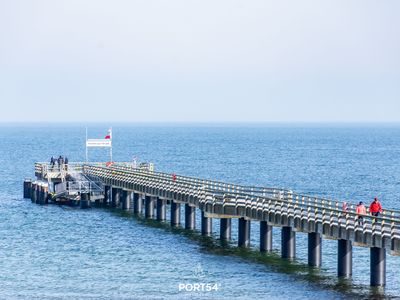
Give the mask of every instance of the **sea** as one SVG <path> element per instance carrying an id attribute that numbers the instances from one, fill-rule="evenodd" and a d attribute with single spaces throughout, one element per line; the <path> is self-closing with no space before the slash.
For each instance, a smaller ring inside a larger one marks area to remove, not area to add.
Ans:
<path id="1" fill-rule="evenodd" d="M 307 235 L 301 232 L 296 235 L 297 254 L 294 262 L 280 259 L 280 228 L 274 228 L 273 253 L 259 253 L 259 223 L 251 223 L 251 249 L 237 249 L 237 220 L 232 220 L 232 240 L 229 244 L 219 242 L 219 221 L 213 219 L 213 237 L 202 237 L 199 232 L 200 218 L 198 213 L 196 220 L 197 230 L 189 231 L 152 220 L 147 220 L 130 212 L 107 208 L 82 209 L 66 206 L 32 204 L 29 199 L 23 199 L 23 182 L 25 178 L 34 178 L 34 162 L 48 162 L 51 156 L 63 155 L 71 162 L 81 162 L 85 160 L 86 127 L 89 138 L 103 138 L 112 125 L 113 161 L 152 162 L 159 171 L 247 185 L 287 188 L 297 192 L 355 203 L 361 201 L 369 204 L 374 197 L 379 197 L 384 208 L 400 209 L 400 124 L 179 124 L 145 123 L 83 124 L 22 123 L 0 125 L 0 299 L 368 299 L 388 299 L 400 297 L 400 257 L 387 254 L 387 284 L 385 288 L 370 288 L 369 283 L 369 248 L 353 247 L 353 275 L 351 279 L 337 278 L 337 241 L 324 239 L 322 246 L 323 268 L 317 269 L 307 267 Z M 109 161 L 109 149 L 88 149 L 89 161 Z"/>

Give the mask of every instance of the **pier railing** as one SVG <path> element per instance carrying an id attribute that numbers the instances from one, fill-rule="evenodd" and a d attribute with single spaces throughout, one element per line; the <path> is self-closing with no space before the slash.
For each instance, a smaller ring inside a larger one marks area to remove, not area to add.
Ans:
<path id="1" fill-rule="evenodd" d="M 363 216 L 362 222 L 358 220 L 360 216 L 352 209 L 343 211 L 340 202 L 314 197 L 299 195 L 291 191 L 282 189 L 246 186 L 234 185 L 221 182 L 200 179 L 183 176 L 171 176 L 171 174 L 133 169 L 117 166 L 107 168 L 92 166 L 85 166 L 84 171 L 94 176 L 111 179 L 117 183 L 121 181 L 146 186 L 148 193 L 156 193 L 156 190 L 164 190 L 182 195 L 197 197 L 205 205 L 215 206 L 220 205 L 223 209 L 214 213 L 228 214 L 232 215 L 258 218 L 257 212 L 266 212 L 270 215 L 286 216 L 290 221 L 308 231 L 306 223 L 312 222 L 322 231 L 324 226 L 341 230 L 354 235 L 358 232 L 363 236 L 370 236 L 371 242 L 379 236 L 380 241 L 390 247 L 390 240 L 399 239 L 400 220 L 398 210 L 385 210 L 381 217 L 375 217 L 368 214 Z M 238 213 L 238 208 L 242 209 L 242 213 Z M 251 211 L 250 216 L 246 211 Z"/>
<path id="2" fill-rule="evenodd" d="M 199 188 L 203 189 L 208 192 L 215 195 L 231 195 L 237 197 L 255 196 L 262 197 L 268 196 L 269 197 L 281 199 L 286 201 L 300 203 L 305 203 L 309 205 L 320 205 L 341 212 L 355 213 L 356 209 L 356 204 L 346 201 L 348 205 L 346 212 L 342 209 L 344 201 L 335 200 L 312 196 L 296 193 L 291 190 L 273 187 L 268 187 L 252 186 L 233 184 L 213 180 L 201 179 L 193 177 L 176 175 L 174 182 L 171 173 L 155 172 L 150 172 L 145 170 L 133 169 L 133 168 L 120 165 L 114 165 L 111 169 L 127 172 L 126 174 L 138 174 L 145 178 L 162 181 L 168 183 L 175 182 L 175 185 L 180 185 L 187 188 L 189 192 L 194 189 Z M 400 220 L 400 210 L 384 208 L 381 215 L 384 218 Z M 367 213 L 369 215 L 369 207 L 366 205 Z"/>
<path id="3" fill-rule="evenodd" d="M 58 196 L 64 194 L 73 195 L 77 195 L 83 193 L 101 193 L 103 192 L 103 188 L 101 182 L 91 181 L 79 181 L 67 182 L 65 181 L 55 186 L 55 195 Z"/>
<path id="4" fill-rule="evenodd" d="M 65 164 L 60 164 L 60 165 L 56 163 L 53 165 L 49 163 L 43 162 L 35 163 L 35 176 L 36 176 L 45 180 L 50 180 L 53 178 L 58 178 L 63 182 L 67 174 L 82 173 L 83 171 L 83 166 L 89 163 L 81 162 L 76 162 Z M 106 167 L 110 165 L 110 163 L 94 162 L 89 165 L 97 166 Z M 114 163 L 122 167 L 132 167 L 132 164 L 127 162 Z"/>

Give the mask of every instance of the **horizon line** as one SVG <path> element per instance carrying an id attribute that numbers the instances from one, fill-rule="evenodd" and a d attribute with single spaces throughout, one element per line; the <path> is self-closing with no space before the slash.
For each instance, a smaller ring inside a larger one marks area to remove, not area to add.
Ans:
<path id="1" fill-rule="evenodd" d="M 380 127 L 396 127 L 400 126 L 400 121 L 386 121 L 366 122 L 356 121 L 348 122 L 342 121 L 338 122 L 328 121 L 292 121 L 294 122 L 286 121 L 232 121 L 208 122 L 204 121 L 200 122 L 192 121 L 137 121 L 133 122 L 119 121 L 118 122 L 106 121 L 101 122 L 97 121 L 86 121 L 88 122 L 76 121 L 69 122 L 61 121 L 18 121 L 8 122 L 0 121 L 0 127 L 6 127 L 17 126 L 21 127 L 26 126 L 31 126 L 35 127 L 40 126 L 47 126 L 51 125 L 56 127 L 65 126 L 83 127 L 100 125 L 103 126 L 130 126 L 128 125 L 137 126 L 152 126 L 156 127 L 163 126 L 170 127 L 174 126 L 181 127 L 187 126 L 210 127 L 214 126 L 217 127 L 241 127 L 239 126 L 248 127 L 256 126 L 275 127 L 283 126 L 281 127 L 336 127 L 369 127 L 373 126 Z"/>
<path id="2" fill-rule="evenodd" d="M 107 123 L 120 124 L 400 124 L 400 120 L 398 121 L 115 121 L 111 120 L 99 121 L 45 121 L 41 120 L 23 121 L 4 121 L 0 120 L 0 124 L 103 124 Z"/>

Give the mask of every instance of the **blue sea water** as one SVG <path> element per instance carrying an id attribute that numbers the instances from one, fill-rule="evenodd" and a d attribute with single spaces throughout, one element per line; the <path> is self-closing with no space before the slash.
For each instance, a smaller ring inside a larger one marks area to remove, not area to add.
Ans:
<path id="1" fill-rule="evenodd" d="M 70 161 L 83 161 L 85 157 L 85 126 L 56 124 L 5 124 L 0 126 L 0 299 L 264 299 L 307 299 L 388 298 L 400 296 L 400 258 L 387 255 L 387 286 L 383 289 L 370 289 L 369 284 L 369 249 L 354 247 L 353 258 L 353 279 L 340 281 L 336 276 L 336 241 L 323 239 L 323 266 L 320 271 L 307 268 L 307 235 L 297 233 L 297 260 L 290 263 L 279 259 L 280 233 L 278 227 L 274 231 L 274 254 L 262 254 L 258 252 L 258 225 L 253 221 L 251 234 L 252 250 L 242 250 L 235 247 L 237 239 L 237 222 L 233 221 L 231 245 L 221 246 L 218 240 L 218 219 L 213 222 L 214 239 L 202 238 L 199 233 L 170 228 L 167 223 L 162 224 L 116 210 L 95 208 L 86 210 L 51 205 L 39 206 L 22 197 L 22 182 L 25 177 L 33 178 L 33 167 L 35 161 L 48 161 L 51 156 L 66 155 Z M 157 170 L 236 183 L 289 188 L 299 192 L 355 202 L 362 200 L 368 203 L 375 195 L 380 198 L 384 207 L 399 208 L 400 171 L 400 125 L 395 125 L 261 125 L 141 125 L 115 124 L 113 128 L 113 156 L 115 161 L 131 161 L 135 155 L 139 160 L 154 162 Z M 215 289 L 203 292 L 179 290 L 179 285 L 186 284 L 211 284 Z M 89 137 L 100 138 L 107 134 L 108 125 L 98 124 L 89 126 Z M 89 158 L 94 161 L 108 161 L 108 152 L 103 149 L 89 151 Z M 201 225 L 197 216 L 197 229 Z"/>

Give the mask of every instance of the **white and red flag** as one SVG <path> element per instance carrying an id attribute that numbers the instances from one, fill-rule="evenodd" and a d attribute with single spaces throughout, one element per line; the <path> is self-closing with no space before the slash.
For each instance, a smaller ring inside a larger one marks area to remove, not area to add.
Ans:
<path id="1" fill-rule="evenodd" d="M 108 131 L 107 136 L 106 134 L 105 139 L 112 139 L 112 130 L 111 127 Z"/>
<path id="2" fill-rule="evenodd" d="M 87 139 L 86 142 L 86 147 L 112 147 L 112 130 L 111 127 L 108 131 L 106 136 L 102 139 Z"/>

